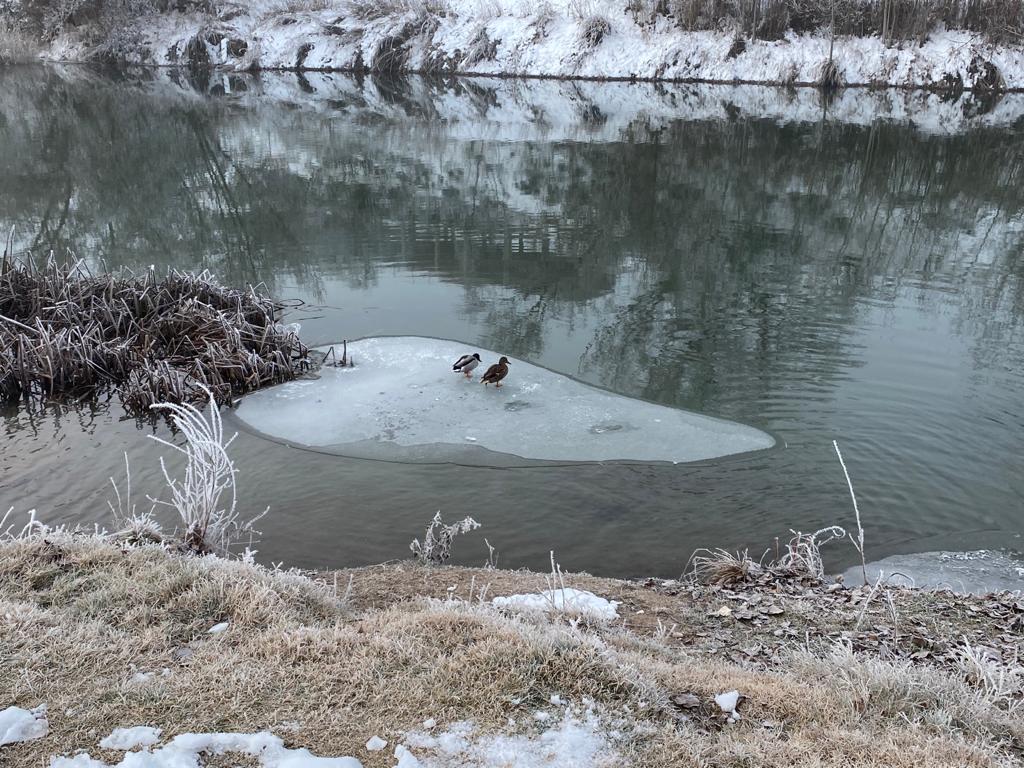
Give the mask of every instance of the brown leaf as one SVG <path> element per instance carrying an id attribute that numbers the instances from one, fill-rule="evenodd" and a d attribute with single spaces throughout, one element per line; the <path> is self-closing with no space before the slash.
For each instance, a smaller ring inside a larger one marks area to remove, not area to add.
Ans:
<path id="1" fill-rule="evenodd" d="M 698 708 L 702 705 L 699 697 L 692 693 L 687 692 L 672 696 L 670 700 L 674 705 L 683 709 L 693 709 Z"/>

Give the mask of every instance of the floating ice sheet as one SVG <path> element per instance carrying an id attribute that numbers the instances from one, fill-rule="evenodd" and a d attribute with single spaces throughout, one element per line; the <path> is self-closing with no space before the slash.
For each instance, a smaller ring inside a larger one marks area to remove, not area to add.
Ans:
<path id="1" fill-rule="evenodd" d="M 609 393 L 524 361 L 511 359 L 510 371 L 502 389 L 482 385 L 478 379 L 487 366 L 497 361 L 501 353 L 455 342 L 417 337 L 388 337 L 361 340 L 347 345 L 355 368 L 324 367 L 319 379 L 291 382 L 246 396 L 236 413 L 243 422 L 269 436 L 309 447 L 329 448 L 344 455 L 411 461 L 463 461 L 471 463 L 508 463 L 508 457 L 546 461 L 693 461 L 770 448 L 774 438 L 755 428 Z M 466 352 L 479 352 L 483 360 L 471 380 L 451 371 L 453 362 Z"/>
<path id="2" fill-rule="evenodd" d="M 940 551 L 891 556 L 878 561 L 867 564 L 867 577 L 873 584 L 882 573 L 889 583 L 902 586 L 911 584 L 923 588 L 951 589 L 958 592 L 978 594 L 1004 590 L 1011 591 L 1024 590 L 1024 559 L 993 550 L 962 551 Z M 863 580 L 862 568 L 858 565 L 848 569 L 843 575 L 846 584 L 860 584 Z"/>

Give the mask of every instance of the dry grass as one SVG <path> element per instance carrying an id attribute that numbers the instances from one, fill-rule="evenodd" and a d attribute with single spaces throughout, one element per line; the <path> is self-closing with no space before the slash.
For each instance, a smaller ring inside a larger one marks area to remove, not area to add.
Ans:
<path id="1" fill-rule="evenodd" d="M 812 533 L 792 532 L 792 537 L 774 559 L 769 560 L 767 551 L 756 561 L 750 557 L 749 550 L 733 553 L 723 549 L 699 549 L 692 555 L 687 568 L 688 576 L 697 583 L 720 586 L 761 583 L 767 584 L 779 580 L 821 583 L 827 578 L 820 548 L 833 541 L 853 540 L 856 548 L 857 542 L 840 526 L 832 526 Z"/>
<path id="2" fill-rule="evenodd" d="M 82 400 L 116 390 L 129 413 L 144 414 L 153 403 L 205 402 L 208 388 L 220 404 L 236 395 L 293 378 L 308 365 L 307 351 L 293 330 L 279 324 L 282 307 L 253 288 L 239 290 L 221 286 L 209 273 L 191 274 L 172 271 L 160 278 L 151 270 L 140 276 L 128 273 L 92 275 L 82 263 L 60 263 L 50 258 L 41 266 L 12 259 L 7 248 L 0 262 L 0 401 L 61 399 Z"/>
<path id="3" fill-rule="evenodd" d="M 508 718 L 527 719 L 555 693 L 572 702 L 591 697 L 602 716 L 620 719 L 623 766 L 979 766 L 1020 765 L 1021 724 L 969 677 L 861 656 L 843 648 L 830 653 L 791 652 L 779 669 L 760 669 L 700 656 L 698 647 L 683 647 L 615 625 L 581 630 L 561 620 L 503 615 L 479 601 L 434 600 L 414 595 L 439 591 L 460 571 L 407 566 L 357 571 L 350 605 L 342 603 L 333 584 L 214 558 L 181 558 L 154 547 L 124 550 L 109 541 L 59 534 L 0 543 L 0 686 L 18 706 L 50 705 L 50 736 L 6 751 L 12 765 L 42 765 L 50 755 L 88 748 L 97 757 L 96 742 L 116 726 L 154 724 L 170 736 L 178 732 L 276 729 L 289 744 L 308 747 L 318 754 L 355 754 L 369 767 L 394 765 L 387 753 L 367 754 L 361 747 L 372 733 L 396 740 L 429 716 L 442 725 L 469 718 L 491 732 L 503 729 Z M 724 728 L 709 712 L 680 712 L 669 704 L 670 695 L 691 691 L 703 700 L 734 687 L 747 696 L 741 722 Z M 472 575 L 491 579 L 492 594 L 529 590 L 544 579 L 538 574 L 480 570 Z M 597 588 L 615 583 L 579 577 L 576 586 Z M 225 619 L 231 623 L 224 634 L 210 636 L 205 630 Z M 131 680 L 139 672 L 157 672 L 143 682 Z"/>

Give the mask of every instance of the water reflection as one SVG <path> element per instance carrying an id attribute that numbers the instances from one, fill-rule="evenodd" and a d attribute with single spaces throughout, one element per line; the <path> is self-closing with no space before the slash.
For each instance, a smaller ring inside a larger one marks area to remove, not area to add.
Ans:
<path id="1" fill-rule="evenodd" d="M 436 335 L 503 350 L 629 395 L 754 423 L 783 437 L 789 449 L 753 461 L 684 469 L 535 470 L 474 475 L 482 493 L 499 497 L 491 523 L 518 546 L 515 563 L 538 561 L 549 546 L 572 549 L 578 567 L 606 567 L 602 548 L 623 539 L 630 543 L 610 567 L 670 570 L 693 545 L 755 546 L 792 527 L 811 528 L 847 518 L 841 477 L 827 448 L 833 436 L 844 440 L 860 494 L 873 513 L 877 555 L 918 548 L 926 538 L 1021 534 L 1024 264 L 1022 100 L 1010 95 L 978 119 L 969 108 L 922 95 L 853 93 L 823 106 L 816 94 L 750 89 L 470 81 L 372 80 L 285 75 L 207 83 L 212 96 L 153 72 L 112 79 L 86 71 L 1 70 L 0 226 L 15 226 L 20 249 L 69 249 L 107 266 L 211 268 L 227 282 L 258 282 L 322 306 L 300 318 L 312 343 L 383 333 Z M 384 469 L 308 458 L 324 472 L 275 493 L 294 515 L 343 528 L 322 506 L 339 492 L 342 472 L 348 504 L 372 517 L 396 503 L 374 495 L 373 482 L 399 489 L 409 519 L 390 511 L 392 524 L 416 530 L 465 471 Z M 388 530 L 371 526 L 345 557 L 402 552 Z M 341 555 L 270 539 L 266 548 L 321 564 Z M 25 478 L 36 476 L 6 447 L 4 460 Z M 894 119 L 912 98 L 919 125 Z M 583 518 L 591 519 L 592 541 L 574 540 Z M 625 481 L 635 493 L 608 494 Z M 524 493 L 537 510 L 523 514 Z"/>

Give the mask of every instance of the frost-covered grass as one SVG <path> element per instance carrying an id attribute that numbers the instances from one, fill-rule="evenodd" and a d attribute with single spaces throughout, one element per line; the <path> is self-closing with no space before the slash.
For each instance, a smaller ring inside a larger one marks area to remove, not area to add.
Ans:
<path id="1" fill-rule="evenodd" d="M 342 601 L 331 578 L 320 580 L 219 559 L 175 556 L 155 546 L 129 549 L 96 537 L 50 534 L 0 542 L 0 687 L 19 708 L 48 705 L 49 734 L 4 748 L 11 765 L 47 765 L 51 755 L 71 755 L 80 748 L 107 764 L 116 764 L 124 754 L 103 748 L 127 744 L 141 734 L 159 750 L 182 734 L 201 734 L 177 743 L 201 743 L 214 733 L 273 734 L 284 741 L 277 749 L 308 749 L 317 756 L 356 756 L 364 766 L 501 765 L 496 755 L 516 756 L 524 768 L 553 765 L 679 766 L 823 766 L 1018 765 L 1024 727 L 992 685 L 975 676 L 855 653 L 843 646 L 796 643 L 775 668 L 758 667 L 706 652 L 699 640 L 679 644 L 675 632 L 643 633 L 635 607 L 623 606 L 617 621 L 582 625 L 556 613 L 507 613 L 446 584 L 462 581 L 458 569 L 380 568 L 357 571 L 351 601 Z M 531 593 L 543 579 L 539 574 L 480 571 L 498 594 Z M 739 690 L 741 720 L 723 727 L 712 711 L 715 696 Z M 637 589 L 625 583 L 573 577 L 572 584 L 624 599 Z M 684 692 L 705 703 L 697 710 L 679 710 L 669 700 Z M 699 612 L 687 632 L 718 620 Z M 575 762 L 558 752 L 569 743 Z M 142 726 L 153 730 L 111 732 Z"/>

